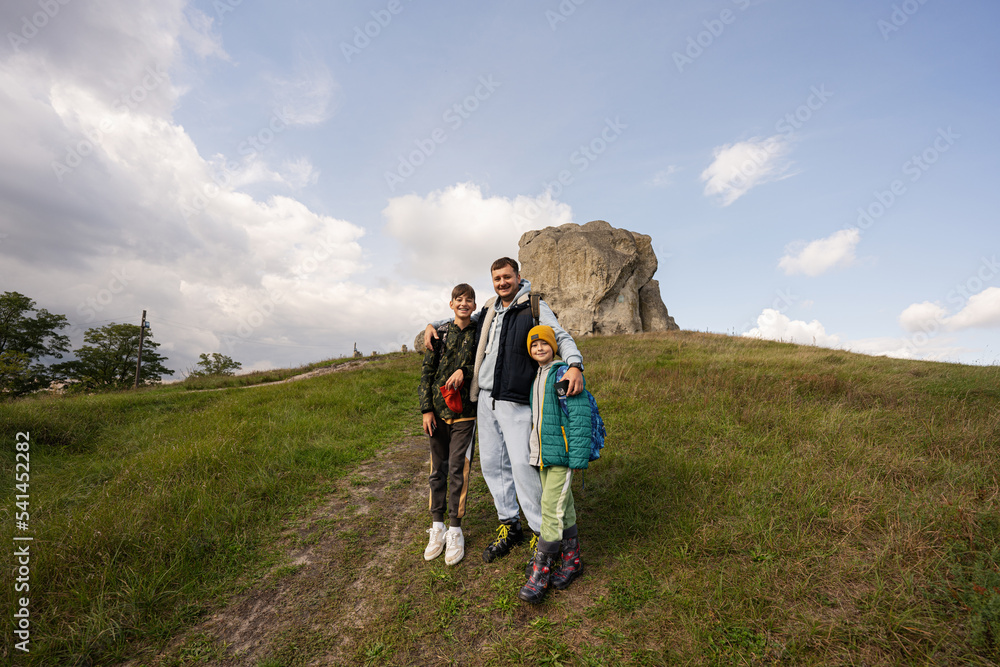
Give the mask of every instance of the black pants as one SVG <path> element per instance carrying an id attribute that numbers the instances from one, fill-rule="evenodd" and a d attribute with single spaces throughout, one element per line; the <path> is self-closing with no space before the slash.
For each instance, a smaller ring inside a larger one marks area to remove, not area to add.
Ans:
<path id="1" fill-rule="evenodd" d="M 437 418 L 434 434 L 429 437 L 430 447 L 429 507 L 433 521 L 443 522 L 446 510 L 450 517 L 450 526 L 459 527 L 466 510 L 466 500 L 474 450 L 475 420 L 460 421 L 450 425 Z"/>

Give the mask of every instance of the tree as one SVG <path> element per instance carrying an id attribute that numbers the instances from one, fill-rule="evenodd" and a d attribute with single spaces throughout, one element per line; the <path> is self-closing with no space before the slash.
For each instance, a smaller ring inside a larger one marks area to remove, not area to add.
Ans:
<path id="1" fill-rule="evenodd" d="M 189 375 L 193 377 L 198 377 L 214 375 L 218 375 L 231 376 L 242 367 L 242 364 L 225 355 L 216 352 L 210 355 L 206 353 L 200 354 L 198 365 L 199 368 L 190 372 Z"/>
<path id="2" fill-rule="evenodd" d="M 47 367 L 40 361 L 47 357 L 59 359 L 69 348 L 69 338 L 58 331 L 70 325 L 65 316 L 50 313 L 45 309 L 38 309 L 33 300 L 17 292 L 4 292 L 0 297 L 0 392 L 12 396 L 22 395 L 47 386 L 56 377 L 54 373 L 55 367 Z M 32 317 L 28 315 L 32 312 L 36 314 Z"/>
<path id="3" fill-rule="evenodd" d="M 102 327 L 88 329 L 84 336 L 85 345 L 75 351 L 77 359 L 59 365 L 59 369 L 68 377 L 81 383 L 82 387 L 90 389 L 125 388 L 134 385 L 136 364 L 139 350 L 140 327 L 136 325 L 111 323 Z M 152 341 L 152 332 L 147 332 L 144 338 L 140 376 L 140 384 L 159 382 L 162 375 L 174 374 L 161 363 L 168 360 L 156 352 L 159 343 Z"/>

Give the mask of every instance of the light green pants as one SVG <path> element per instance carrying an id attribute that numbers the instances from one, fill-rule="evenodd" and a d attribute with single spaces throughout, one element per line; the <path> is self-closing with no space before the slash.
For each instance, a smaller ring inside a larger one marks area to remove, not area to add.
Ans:
<path id="1" fill-rule="evenodd" d="M 542 547 L 561 543 L 565 529 L 573 527 L 576 523 L 575 504 L 571 488 L 572 484 L 572 469 L 565 466 L 548 466 L 540 469 L 540 479 L 542 487 L 541 506 L 542 518 L 540 536 L 539 551 L 551 551 Z"/>

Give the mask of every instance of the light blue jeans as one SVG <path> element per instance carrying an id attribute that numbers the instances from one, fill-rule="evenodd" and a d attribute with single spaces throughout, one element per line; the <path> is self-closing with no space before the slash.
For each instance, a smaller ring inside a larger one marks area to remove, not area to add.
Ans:
<path id="1" fill-rule="evenodd" d="M 481 470 L 494 501 L 500 521 L 515 519 L 523 511 L 529 527 L 536 532 L 541 531 L 541 484 L 538 470 L 528 463 L 529 457 L 528 445 L 531 429 L 531 414 L 529 406 L 506 401 L 495 401 L 484 393 L 477 404 L 477 420 L 479 432 L 479 447 Z"/>

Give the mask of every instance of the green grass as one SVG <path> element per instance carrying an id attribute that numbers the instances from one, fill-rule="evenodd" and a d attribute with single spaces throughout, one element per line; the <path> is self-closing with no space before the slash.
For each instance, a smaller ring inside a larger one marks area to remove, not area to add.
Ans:
<path id="1" fill-rule="evenodd" d="M 30 602 L 32 638 L 30 655 L 18 655 L 20 664 L 108 664 L 125 656 L 137 643 L 162 643 L 200 616 L 214 601 L 232 591 L 238 578 L 267 568 L 274 556 L 266 547 L 283 524 L 321 497 L 324 487 L 381 446 L 394 441 L 412 418 L 413 395 L 419 372 L 410 359 L 396 355 L 357 370 L 289 384 L 250 390 L 194 394 L 162 391 L 24 400 L 2 406 L 0 430 L 11 446 L 3 448 L 4 479 L 13 480 L 14 433 L 30 432 L 32 557 Z M 12 526 L 13 482 L 5 484 L 0 520 Z M 12 586 L 4 585 L 0 605 L 13 610 Z M 14 655 L 9 631 L 3 636 L 6 655 Z"/>
<path id="2" fill-rule="evenodd" d="M 163 646 L 267 569 L 293 587 L 309 568 L 290 567 L 268 543 L 291 517 L 306 515 L 337 483 L 341 523 L 302 531 L 295 548 L 335 540 L 326 587 L 301 579 L 310 613 L 272 639 L 262 665 L 308 664 L 325 656 L 350 664 L 622 665 L 647 664 L 994 664 L 1000 657 L 1000 368 L 894 360 L 818 348 L 687 332 L 583 340 L 588 386 L 597 397 L 608 428 L 608 444 L 586 475 L 586 491 L 574 484 L 586 575 L 536 608 L 517 601 L 526 552 L 486 565 L 477 556 L 495 528 L 495 510 L 477 469 L 466 514 L 467 558 L 457 567 L 422 561 L 426 513 L 418 451 L 411 476 L 389 483 L 356 466 L 379 448 L 417 432 L 418 355 L 385 358 L 358 370 L 270 388 L 196 394 L 175 390 L 14 402 L 0 414 L 4 434 L 32 431 L 32 516 L 38 559 L 32 562 L 34 651 L 21 664 L 110 664 L 143 648 Z M 193 630 L 159 665 L 229 656 L 227 641 Z M 365 624 L 350 624 L 357 607 L 348 582 L 365 581 Z M 377 570 L 367 569 L 374 548 L 396 539 L 399 546 Z M 0 519 L 11 525 L 12 484 L 7 484 Z M 8 446 L 3 459 L 5 479 L 12 479 L 13 453 Z"/>

